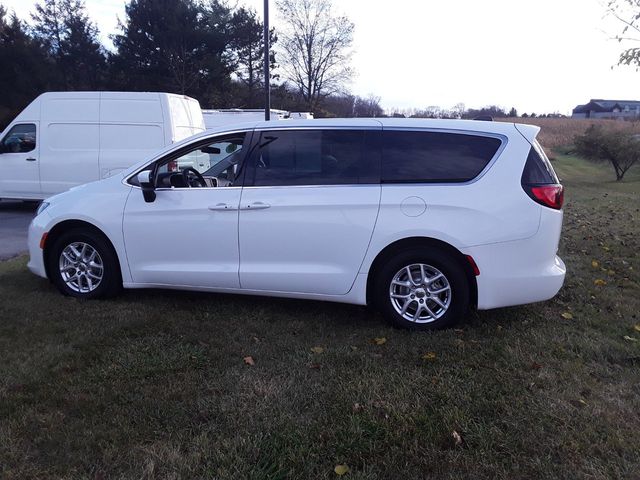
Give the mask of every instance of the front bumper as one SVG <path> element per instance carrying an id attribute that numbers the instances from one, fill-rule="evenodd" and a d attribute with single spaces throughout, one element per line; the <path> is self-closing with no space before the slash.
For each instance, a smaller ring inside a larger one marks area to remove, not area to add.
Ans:
<path id="1" fill-rule="evenodd" d="M 36 275 L 45 278 L 47 278 L 44 260 L 44 251 L 40 247 L 40 242 L 44 233 L 46 232 L 47 221 L 49 218 L 46 211 L 33 218 L 28 230 L 28 248 L 30 257 L 27 266 L 30 271 Z"/>

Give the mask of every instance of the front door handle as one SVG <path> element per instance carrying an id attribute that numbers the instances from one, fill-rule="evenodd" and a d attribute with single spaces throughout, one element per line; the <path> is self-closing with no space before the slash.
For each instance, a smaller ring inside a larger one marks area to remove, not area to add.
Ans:
<path id="1" fill-rule="evenodd" d="M 213 205 L 208 207 L 209 210 L 214 211 L 234 211 L 238 209 L 225 203 L 218 203 L 220 204 Z"/>
<path id="2" fill-rule="evenodd" d="M 266 203 L 262 202 L 254 202 L 242 208 L 244 210 L 258 210 L 270 208 L 270 205 Z"/>
<path id="3" fill-rule="evenodd" d="M 36 158 L 30 157 L 25 159 L 27 160 L 26 161 L 32 162 L 36 161 Z"/>

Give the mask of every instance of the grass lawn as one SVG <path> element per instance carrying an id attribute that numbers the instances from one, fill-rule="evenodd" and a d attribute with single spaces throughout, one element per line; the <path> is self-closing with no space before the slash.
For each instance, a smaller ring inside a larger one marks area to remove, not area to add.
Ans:
<path id="1" fill-rule="evenodd" d="M 389 329 L 379 316 L 361 307 L 264 298 L 157 291 L 129 291 L 113 301 L 82 302 L 60 296 L 49 283 L 28 273 L 25 257 L 0 263 L 0 478 L 181 479 L 197 478 L 278 479 L 338 478 L 333 468 L 345 464 L 351 469 L 343 478 L 361 479 L 436 478 L 602 478 L 640 478 L 640 264 L 640 168 L 621 184 L 612 182 L 613 171 L 561 155 L 555 163 L 568 191 L 561 255 L 570 269 L 564 288 L 552 302 L 473 314 L 457 330 L 420 334 Z M 254 366 L 243 360 L 251 355 Z"/>

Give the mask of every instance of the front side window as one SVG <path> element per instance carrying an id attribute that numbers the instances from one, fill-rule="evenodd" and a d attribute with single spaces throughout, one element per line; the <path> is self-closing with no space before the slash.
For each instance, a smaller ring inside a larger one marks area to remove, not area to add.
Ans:
<path id="1" fill-rule="evenodd" d="M 502 143 L 499 138 L 468 134 L 417 131 L 385 131 L 383 135 L 383 151 L 381 173 L 383 183 L 445 183 L 466 182 L 478 176 L 496 154 Z"/>
<path id="2" fill-rule="evenodd" d="M 181 150 L 178 154 L 171 154 L 155 165 L 155 183 L 158 188 L 226 187 L 238 184 L 240 163 L 244 155 L 246 132 L 242 132 L 219 137 L 209 142 L 200 142 L 194 147 Z"/>
<path id="3" fill-rule="evenodd" d="M 253 157 L 253 186 L 322 185 L 351 184 L 363 183 L 368 176 L 365 151 L 366 132 L 362 130 L 283 130 L 262 132 L 257 148 Z"/>
<path id="4" fill-rule="evenodd" d="M 36 146 L 36 124 L 17 124 L 9 131 L 0 144 L 0 153 L 25 153 L 33 151 Z"/>

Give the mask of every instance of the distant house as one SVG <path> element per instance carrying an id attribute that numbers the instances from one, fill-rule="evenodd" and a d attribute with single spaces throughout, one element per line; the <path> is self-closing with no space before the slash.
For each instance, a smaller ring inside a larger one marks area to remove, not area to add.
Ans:
<path id="1" fill-rule="evenodd" d="M 609 100 L 597 99 L 591 99 L 590 102 L 584 105 L 579 105 L 573 109 L 572 118 L 577 118 L 581 119 L 588 118 L 615 119 L 640 119 L 640 101 Z"/>

